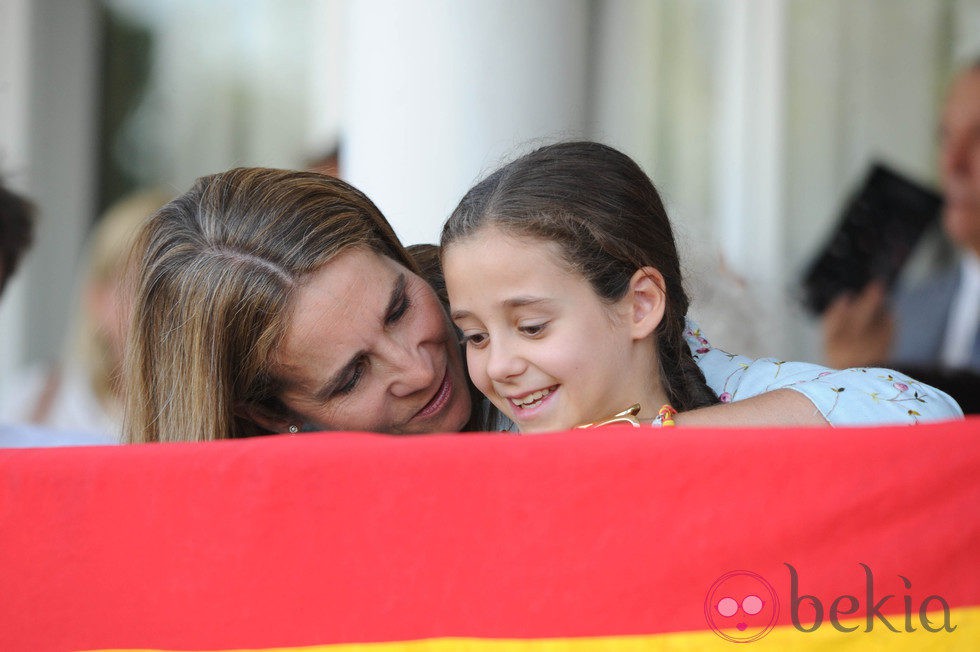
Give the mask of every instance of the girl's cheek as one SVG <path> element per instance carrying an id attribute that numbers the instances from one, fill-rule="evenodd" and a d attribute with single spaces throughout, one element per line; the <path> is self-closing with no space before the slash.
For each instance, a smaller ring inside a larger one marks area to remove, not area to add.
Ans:
<path id="1" fill-rule="evenodd" d="M 466 349 L 467 367 L 468 374 L 471 380 L 477 388 L 482 392 L 485 388 L 486 384 L 483 380 L 485 376 L 482 367 L 479 354 L 468 346 Z"/>

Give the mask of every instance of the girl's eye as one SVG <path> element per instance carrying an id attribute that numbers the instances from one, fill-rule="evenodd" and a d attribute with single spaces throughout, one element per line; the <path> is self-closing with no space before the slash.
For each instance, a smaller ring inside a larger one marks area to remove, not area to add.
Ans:
<path id="1" fill-rule="evenodd" d="M 365 364 L 364 361 L 356 363 L 346 381 L 334 391 L 334 396 L 344 395 L 353 391 L 356 387 L 364 372 Z"/>
<path id="2" fill-rule="evenodd" d="M 462 343 L 466 346 L 475 348 L 479 348 L 486 344 L 488 337 L 486 333 L 474 333 L 470 334 L 463 334 Z"/>
<path id="3" fill-rule="evenodd" d="M 533 337 L 541 335 L 547 327 L 548 322 L 544 322 L 539 324 L 533 324 L 523 325 L 519 327 L 519 330 L 526 335 Z"/>

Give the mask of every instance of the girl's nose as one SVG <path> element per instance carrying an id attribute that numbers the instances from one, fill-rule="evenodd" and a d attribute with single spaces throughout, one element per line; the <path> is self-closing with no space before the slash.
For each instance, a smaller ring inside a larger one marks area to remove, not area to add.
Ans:
<path id="1" fill-rule="evenodd" d="M 494 346 L 491 342 L 489 347 L 486 371 L 488 376 L 492 381 L 502 383 L 514 380 L 524 372 L 526 364 L 521 356 L 510 347 L 498 345 Z"/>

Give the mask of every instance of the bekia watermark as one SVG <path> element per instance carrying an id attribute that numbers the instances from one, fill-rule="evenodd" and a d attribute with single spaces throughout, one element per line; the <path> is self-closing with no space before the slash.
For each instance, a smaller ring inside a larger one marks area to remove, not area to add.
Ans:
<path id="1" fill-rule="evenodd" d="M 785 563 L 789 576 L 789 599 L 787 605 L 792 625 L 798 632 L 811 633 L 828 624 L 841 633 L 870 633 L 877 627 L 895 633 L 909 633 L 921 630 L 932 633 L 953 632 L 957 627 L 951 623 L 950 605 L 942 596 L 933 593 L 920 598 L 913 597 L 911 580 L 898 574 L 906 591 L 904 595 L 876 594 L 874 573 L 867 564 L 859 563 L 864 575 L 864 589 L 860 595 L 844 594 L 821 598 L 802 592 L 800 574 L 792 564 Z M 724 574 L 713 583 L 706 594 L 704 612 L 709 627 L 722 638 L 737 643 L 747 643 L 761 639 L 771 631 L 779 618 L 780 602 L 773 585 L 761 576 L 749 571 L 739 570 Z"/>
<path id="2" fill-rule="evenodd" d="M 718 578 L 712 585 L 707 594 L 704 607 L 707 621 L 712 630 L 721 637 L 733 642 L 746 643 L 761 639 L 774 627 L 779 615 L 779 603 L 777 595 L 772 585 L 759 575 L 748 571 L 732 571 Z"/>

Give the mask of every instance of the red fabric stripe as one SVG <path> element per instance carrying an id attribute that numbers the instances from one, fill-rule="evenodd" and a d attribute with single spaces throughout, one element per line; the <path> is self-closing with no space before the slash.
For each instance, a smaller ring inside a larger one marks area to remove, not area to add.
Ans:
<path id="1" fill-rule="evenodd" d="M 135 647 L 229 649 L 455 636 L 524 638 L 621 635 L 707 629 L 703 605 L 709 586 L 727 572 L 744 568 L 769 580 L 783 604 L 778 623 L 790 624 L 788 562 L 799 571 L 802 591 L 828 603 L 845 592 L 865 600 L 864 562 L 873 570 L 876 599 L 895 593 L 882 611 L 899 613 L 908 594 L 915 610 L 927 594 L 941 594 L 952 607 L 980 605 L 980 421 L 875 429 L 641 430 L 619 428 L 539 436 L 464 435 L 405 438 L 337 433 L 204 444 L 0 451 L 0 650 Z"/>

